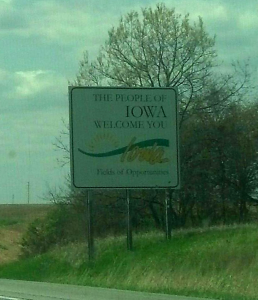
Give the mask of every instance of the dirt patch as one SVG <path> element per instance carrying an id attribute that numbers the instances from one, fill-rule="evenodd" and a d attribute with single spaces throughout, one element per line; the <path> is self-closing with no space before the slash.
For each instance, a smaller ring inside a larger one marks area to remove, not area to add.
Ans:
<path id="1" fill-rule="evenodd" d="M 23 235 L 27 229 L 28 225 L 34 220 L 38 218 L 43 218 L 53 209 L 53 205 L 0 205 L 0 264 L 2 264 L 13 261 L 18 259 L 20 254 L 20 245 Z"/>
<path id="2" fill-rule="evenodd" d="M 22 233 L 18 231 L 6 229 L 4 228 L 0 228 L 0 264 L 2 264 L 13 261 L 18 259 L 20 252 L 20 242 L 22 237 Z"/>

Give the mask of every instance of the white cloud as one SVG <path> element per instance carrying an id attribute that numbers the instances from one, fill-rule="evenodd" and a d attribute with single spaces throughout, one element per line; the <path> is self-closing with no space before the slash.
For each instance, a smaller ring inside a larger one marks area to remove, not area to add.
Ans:
<path id="1" fill-rule="evenodd" d="M 180 14 L 184 15 L 188 13 L 190 14 L 190 18 L 196 20 L 199 16 L 206 20 L 212 21 L 217 20 L 227 20 L 229 16 L 229 12 L 225 2 L 221 1 L 193 0 L 185 0 L 177 1 L 175 5 L 175 3 L 171 3 L 171 1 L 167 0 L 165 2 L 168 7 L 174 7 L 177 13 L 182 13 Z"/>
<path id="2" fill-rule="evenodd" d="M 2 119 L 4 114 L 8 118 L 12 118 L 16 119 L 19 114 L 23 115 L 27 112 L 34 115 L 39 113 L 41 114 L 45 111 L 53 111 L 59 114 L 59 119 L 62 117 L 60 114 L 67 114 L 67 111 L 64 112 L 64 108 L 67 108 L 68 104 L 67 95 L 68 83 L 66 78 L 56 72 L 44 70 L 38 70 L 24 71 L 10 72 L 0 69 L 0 104 L 1 105 Z M 37 116 L 36 118 L 37 122 L 39 119 Z M 1 81 L 1 77 L 5 78 Z"/>
<path id="3" fill-rule="evenodd" d="M 74 9 L 70 9 L 56 2 L 50 1 L 42 2 L 37 2 L 33 7 L 29 9 L 32 14 L 32 16 L 28 30 L 28 34 L 39 35 L 43 36 L 49 39 L 53 39 L 62 41 L 69 41 L 69 37 L 70 38 L 80 37 L 85 27 L 88 23 L 88 17 L 87 13 L 75 8 Z"/>
<path id="4" fill-rule="evenodd" d="M 26 98 L 26 99 L 34 97 L 45 92 L 55 93 L 57 92 L 61 92 L 65 93 L 67 89 L 67 79 L 53 71 L 49 70 L 36 70 L 9 72 L 0 68 L 0 83 L 2 86 L 0 93 L 2 99 L 8 99 L 13 101 L 17 99 L 18 100 Z"/>
<path id="5" fill-rule="evenodd" d="M 211 4 L 206 2 L 201 5 L 197 5 L 196 8 L 190 11 L 190 16 L 196 19 L 200 16 L 201 17 L 206 20 L 209 20 L 209 22 L 214 21 L 226 21 L 228 18 L 229 17 L 228 12 L 226 7 L 222 5 L 216 5 L 215 3 Z"/>
<path id="6" fill-rule="evenodd" d="M 35 71 L 21 71 L 15 72 L 14 76 L 16 84 L 15 88 L 14 89 L 14 93 L 16 97 L 21 97 L 21 98 L 35 95 L 49 88 L 53 87 L 54 82 L 56 78 L 54 77 L 56 77 L 54 73 L 50 71 L 37 70 Z"/>
<path id="7" fill-rule="evenodd" d="M 100 14 L 93 15 L 87 4 L 83 5 L 78 5 L 68 6 L 63 2 L 58 2 L 50 0 L 45 1 L 38 1 L 29 6 L 20 7 L 19 9 L 14 6 L 10 6 L 0 13 L 0 17 L 5 20 L 4 24 L 0 25 L 0 34 L 13 34 L 25 38 L 38 37 L 48 42 L 56 42 L 59 44 L 70 44 L 75 43 L 78 39 L 89 40 L 98 39 L 101 34 L 107 31 L 107 23 L 116 18 L 109 11 L 105 12 L 105 17 Z M 16 21 L 16 26 L 13 26 L 14 19 L 16 20 L 19 14 L 19 22 Z"/>
<path id="8" fill-rule="evenodd" d="M 1 9 L 5 9 L 9 7 L 10 7 L 13 2 L 13 0 L 0 0 L 0 5 Z"/>
<path id="9" fill-rule="evenodd" d="M 0 81 L 4 81 L 8 75 L 8 72 L 6 70 L 2 69 L 0 69 Z"/>
<path id="10" fill-rule="evenodd" d="M 257 11 L 247 11 L 243 13 L 239 16 L 238 23 L 240 28 L 247 29 L 252 29 L 256 28 L 257 31 L 258 23 L 258 16 L 257 18 L 258 8 Z"/>

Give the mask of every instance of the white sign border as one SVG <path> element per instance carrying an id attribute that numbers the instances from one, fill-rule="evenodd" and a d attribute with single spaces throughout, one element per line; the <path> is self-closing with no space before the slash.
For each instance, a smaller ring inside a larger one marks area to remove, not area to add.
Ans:
<path id="1" fill-rule="evenodd" d="M 135 189 L 176 189 L 180 189 L 180 148 L 179 137 L 178 106 L 178 93 L 177 88 L 173 87 L 121 87 L 99 86 L 68 86 L 69 98 L 69 118 L 70 152 L 70 163 L 71 185 L 74 189 L 79 190 L 102 190 L 113 189 L 117 190 L 122 189 L 126 189 L 130 190 Z M 176 185 L 170 186 L 166 186 L 162 187 L 158 186 L 138 187 L 140 186 L 134 187 L 135 186 L 127 187 L 106 187 L 102 186 L 98 187 L 79 187 L 74 184 L 75 180 L 74 179 L 74 165 L 73 142 L 73 118 L 72 107 L 73 109 L 72 103 L 73 99 L 72 98 L 72 91 L 75 89 L 80 89 L 111 90 L 121 89 L 128 90 L 162 90 L 166 89 L 173 90 L 175 93 L 176 102 L 175 100 L 176 122 L 176 138 L 177 160 L 176 158 L 177 164 L 177 181 Z"/>

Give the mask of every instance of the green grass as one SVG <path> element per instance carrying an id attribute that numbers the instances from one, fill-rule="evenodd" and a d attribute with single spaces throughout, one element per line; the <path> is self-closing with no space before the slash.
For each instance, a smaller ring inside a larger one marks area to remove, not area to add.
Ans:
<path id="1" fill-rule="evenodd" d="M 19 223 L 18 220 L 6 219 L 0 219 L 0 227 L 4 227 L 14 225 Z"/>
<path id="2" fill-rule="evenodd" d="M 96 260 L 90 264 L 87 260 L 87 249 L 85 244 L 71 244 L 65 247 L 57 247 L 50 252 L 44 255 L 12 263 L 0 267 L 0 277 L 6 278 L 32 280 L 87 285 L 144 291 L 212 298 L 227 300 L 257 300 L 258 290 L 258 225 L 254 225 L 221 227 L 199 230 L 178 231 L 173 233 L 173 238 L 169 241 L 165 241 L 163 235 L 159 233 L 149 233 L 134 236 L 134 251 L 127 252 L 125 237 L 113 238 L 108 238 L 96 241 Z"/>

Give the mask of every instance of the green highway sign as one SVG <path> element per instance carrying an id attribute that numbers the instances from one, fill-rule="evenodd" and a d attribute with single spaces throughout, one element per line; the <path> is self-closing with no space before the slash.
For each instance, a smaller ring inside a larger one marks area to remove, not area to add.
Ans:
<path id="1" fill-rule="evenodd" d="M 69 87 L 70 123 L 70 144 L 72 185 L 76 188 L 178 188 L 180 184 L 179 159 L 178 118 L 177 91 L 172 88 L 121 88 L 99 87 L 74 87 Z"/>

